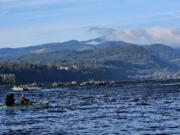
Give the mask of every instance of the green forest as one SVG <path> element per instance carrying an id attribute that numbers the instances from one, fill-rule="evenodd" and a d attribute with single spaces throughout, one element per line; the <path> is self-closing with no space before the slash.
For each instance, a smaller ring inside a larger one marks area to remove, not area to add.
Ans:
<path id="1" fill-rule="evenodd" d="M 40 82 L 69 81 L 80 81 L 93 79 L 94 80 L 142 80 L 165 79 L 180 79 L 180 49 L 171 48 L 165 45 L 157 44 L 145 46 L 136 45 L 118 41 L 110 41 L 102 43 L 96 46 L 91 45 L 84 42 L 76 41 L 68 41 L 68 42 L 48 44 L 24 48 L 17 48 L 13 49 L 9 48 L 0 49 L 0 76 L 1 82 L 22 83 Z"/>

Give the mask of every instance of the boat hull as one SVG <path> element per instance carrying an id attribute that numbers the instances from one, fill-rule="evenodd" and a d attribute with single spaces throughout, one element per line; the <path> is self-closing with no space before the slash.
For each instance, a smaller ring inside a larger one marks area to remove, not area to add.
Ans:
<path id="1" fill-rule="evenodd" d="M 43 88 L 41 87 L 13 87 L 12 90 L 15 91 L 21 91 L 34 90 L 39 90 Z"/>
<path id="2" fill-rule="evenodd" d="M 33 109 L 37 109 L 48 108 L 48 102 L 46 101 L 42 101 L 44 102 L 40 102 L 34 103 L 30 105 L 21 105 L 7 106 L 0 106 L 0 110 L 18 110 Z"/>
<path id="3" fill-rule="evenodd" d="M 24 91 L 29 90 L 27 88 L 23 87 L 13 87 L 12 90 L 15 91 Z"/>

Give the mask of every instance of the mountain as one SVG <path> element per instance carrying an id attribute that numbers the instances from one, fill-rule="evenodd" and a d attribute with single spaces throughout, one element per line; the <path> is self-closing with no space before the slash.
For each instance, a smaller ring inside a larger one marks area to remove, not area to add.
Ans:
<path id="1" fill-rule="evenodd" d="M 20 61 L 33 58 L 33 59 L 37 59 L 33 57 L 46 57 L 47 54 L 51 56 L 51 54 L 53 58 L 55 54 L 62 58 L 62 59 L 67 58 L 70 54 L 71 56 L 73 55 L 81 52 L 90 51 L 97 49 L 101 49 L 124 44 L 128 44 L 127 43 L 119 41 L 104 42 L 106 41 L 100 38 L 86 41 L 83 41 L 71 40 L 66 42 L 52 43 L 45 44 L 34 46 L 27 47 L 21 48 L 14 48 L 16 49 L 10 48 L 6 48 L 0 49 L 0 61 Z M 100 43 L 98 45 L 90 44 L 90 42 L 96 42 Z M 60 53 L 62 54 L 59 54 Z"/>
<path id="2" fill-rule="evenodd" d="M 94 39 L 86 41 L 82 41 L 72 40 L 64 42 L 50 43 L 33 46 L 20 48 L 4 48 L 0 49 L 0 59 L 3 58 L 8 59 L 6 58 L 12 59 L 25 56 L 25 55 L 38 54 L 50 53 L 54 52 L 71 51 L 79 51 L 79 52 L 91 50 L 96 49 L 109 48 L 107 47 L 117 46 L 125 44 L 129 44 L 128 43 L 120 41 L 106 41 L 102 38 L 97 38 L 95 39 Z"/>
<path id="3" fill-rule="evenodd" d="M 152 45 L 151 45 L 145 48 L 147 48 L 147 49 L 151 54 L 164 60 L 168 60 L 168 61 L 173 59 L 178 58 L 180 57 L 180 53 L 175 49 L 172 48 L 165 45 L 159 44 L 154 44 Z"/>
<path id="4" fill-rule="evenodd" d="M 86 41 L 81 41 L 73 40 L 65 42 L 57 43 L 51 43 L 28 47 L 22 48 L 17 48 L 13 49 L 9 48 L 0 49 L 0 61 L 2 62 L 1 67 L 0 73 L 8 72 L 9 73 L 15 73 L 19 76 L 24 79 L 22 73 L 34 73 L 35 76 L 39 74 L 42 76 L 36 78 L 43 78 L 42 75 L 50 76 L 47 73 L 49 68 L 44 66 L 54 65 L 54 66 L 51 70 L 51 80 L 54 80 L 52 76 L 56 76 L 56 79 L 60 79 L 63 80 L 63 77 L 57 77 L 63 74 L 63 76 L 69 77 L 68 80 L 77 80 L 77 75 L 79 80 L 90 79 L 120 80 L 125 79 L 159 79 L 176 78 L 180 78 L 180 72 L 179 74 L 180 64 L 180 51 L 172 48 L 165 45 L 157 44 L 146 46 L 142 46 L 128 43 L 121 41 L 106 41 L 102 39 L 99 38 Z M 37 64 L 32 70 L 31 66 L 25 63 L 30 63 Z M 66 73 L 62 72 L 63 66 L 67 69 Z M 76 74 L 76 76 L 69 75 L 71 74 Z M 17 70 L 14 70 L 14 68 L 17 66 Z M 7 61 L 9 63 L 2 64 Z M 39 72 L 36 71 L 36 67 L 38 67 L 37 69 Z M 6 65 L 5 67 L 2 65 Z"/>
<path id="5" fill-rule="evenodd" d="M 179 51 L 176 49 L 169 47 L 165 45 L 159 44 L 155 44 L 151 45 L 146 47 L 146 48 L 150 54 L 161 59 L 162 60 L 176 65 L 180 66 L 180 51 Z"/>
<path id="6" fill-rule="evenodd" d="M 20 56 L 26 54 L 33 54 L 33 53 L 35 54 L 49 52 L 53 52 L 57 50 L 62 50 L 60 51 L 69 50 L 74 50 L 83 46 L 83 43 L 80 42 L 75 40 L 73 40 L 69 41 L 60 43 L 51 43 L 45 44 L 34 46 L 19 48 L 11 49 L 13 48 L 6 48 L 0 49 L 0 56 L 18 56 L 18 55 Z M 42 51 L 39 51 L 40 50 Z"/>

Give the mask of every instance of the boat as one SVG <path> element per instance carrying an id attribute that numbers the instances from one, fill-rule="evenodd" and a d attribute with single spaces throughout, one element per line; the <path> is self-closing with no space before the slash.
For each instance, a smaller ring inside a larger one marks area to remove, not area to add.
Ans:
<path id="1" fill-rule="evenodd" d="M 39 102 L 33 103 L 29 105 L 22 105 L 18 104 L 11 106 L 5 106 L 7 105 L 0 106 L 0 110 L 18 110 L 33 109 L 39 109 L 48 108 L 48 101 L 43 101 Z"/>
<path id="2" fill-rule="evenodd" d="M 42 89 L 42 86 L 41 85 L 36 83 L 37 82 L 33 82 L 35 83 L 24 85 L 28 87 L 26 88 L 29 90 L 35 90 Z"/>
<path id="3" fill-rule="evenodd" d="M 11 89 L 14 91 L 24 91 L 28 90 L 28 88 L 23 86 L 15 86 Z"/>

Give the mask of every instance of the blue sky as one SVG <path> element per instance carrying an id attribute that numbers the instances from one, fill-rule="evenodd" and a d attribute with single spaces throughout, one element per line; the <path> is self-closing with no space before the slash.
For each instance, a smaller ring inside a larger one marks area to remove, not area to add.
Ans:
<path id="1" fill-rule="evenodd" d="M 180 7 L 179 9 L 180 1 L 178 0 L 0 0 L 0 48 L 5 47 L 21 47 L 52 42 L 60 42 L 73 39 L 82 40 L 86 40 L 100 36 L 104 36 L 109 40 L 124 40 L 130 42 L 134 42 L 139 41 L 136 43 L 148 44 L 157 42 L 162 43 L 172 44 L 173 47 L 178 47 L 180 44 Z M 111 32 L 104 32 L 104 30 Z M 93 31 L 89 30 L 93 28 Z"/>

